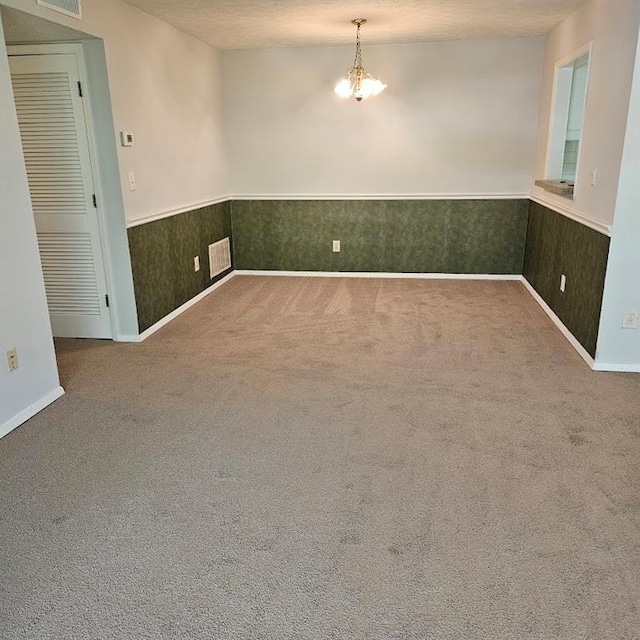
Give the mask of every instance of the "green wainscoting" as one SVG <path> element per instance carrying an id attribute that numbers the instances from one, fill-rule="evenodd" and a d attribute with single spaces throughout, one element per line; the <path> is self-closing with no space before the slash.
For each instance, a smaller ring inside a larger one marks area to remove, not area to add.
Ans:
<path id="1" fill-rule="evenodd" d="M 528 209 L 528 200 L 234 200 L 232 204 L 235 262 L 235 269 L 249 270 L 336 271 L 495 274 L 522 274 Z M 332 253 L 332 240 L 341 240 L 341 253 Z"/>
<path id="2" fill-rule="evenodd" d="M 209 278 L 208 245 L 225 237 L 231 237 L 231 204 L 227 201 L 129 228 L 128 233 L 139 326 L 139 331 L 143 331 L 226 275 L 228 271 L 213 279 Z M 199 255 L 201 267 L 199 272 L 194 272 L 194 258 Z"/>
<path id="3" fill-rule="evenodd" d="M 595 358 L 596 347 L 609 246 L 609 237 L 534 202 L 530 203 L 523 275 L 590 355 Z M 565 293 L 560 292 L 560 278 L 563 273 L 567 279 Z"/>
<path id="4" fill-rule="evenodd" d="M 595 353 L 610 238 L 532 201 L 515 200 L 235 200 L 205 207 L 130 228 L 128 232 L 140 332 L 145 330 L 227 274 L 209 279 L 208 245 L 227 236 L 232 238 L 233 267 L 248 270 L 400 272 L 404 273 L 522 274 L 593 358 Z M 567 275 L 566 292 L 559 292 L 560 274 Z M 341 240 L 341 253 L 332 253 L 332 240 Z M 200 255 L 201 271 L 194 272 L 193 257 Z"/>

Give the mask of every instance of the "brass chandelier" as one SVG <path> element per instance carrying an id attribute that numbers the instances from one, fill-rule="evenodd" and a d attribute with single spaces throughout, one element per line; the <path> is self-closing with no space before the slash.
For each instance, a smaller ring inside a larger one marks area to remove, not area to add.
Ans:
<path id="1" fill-rule="evenodd" d="M 362 64 L 362 57 L 360 39 L 360 30 L 362 25 L 366 23 L 366 19 L 360 18 L 351 21 L 356 27 L 356 48 L 355 57 L 353 65 L 349 70 L 347 76 L 339 81 L 335 88 L 335 93 L 342 98 L 347 98 L 354 97 L 359 102 L 366 98 L 377 95 L 388 86 L 366 72 Z"/>

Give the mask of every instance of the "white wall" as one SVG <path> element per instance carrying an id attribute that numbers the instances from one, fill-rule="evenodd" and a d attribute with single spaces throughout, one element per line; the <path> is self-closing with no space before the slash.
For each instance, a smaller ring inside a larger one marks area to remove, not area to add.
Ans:
<path id="1" fill-rule="evenodd" d="M 100 24 L 99 36 L 104 38 L 116 129 L 131 131 L 135 134 L 135 147 L 119 149 L 119 162 L 123 176 L 123 189 L 128 220 L 209 201 L 228 194 L 228 180 L 221 133 L 221 61 L 219 53 L 207 45 L 145 14 L 119 2 L 94 2 L 90 4 Z M 137 190 L 130 193 L 126 179 L 129 169 L 135 172 Z"/>
<path id="2" fill-rule="evenodd" d="M 633 70 L 640 15 L 640 2 L 636 0 L 591 0 L 552 30 L 548 36 L 545 50 L 536 147 L 534 180 L 544 178 L 547 143 L 549 132 L 555 64 L 593 40 L 588 92 L 580 156 L 578 166 L 577 187 L 574 201 L 551 194 L 532 184 L 531 191 L 533 196 L 552 207 L 565 209 L 579 217 L 596 222 L 598 227 L 611 225 L 613 221 Z M 590 175 L 597 168 L 597 185 L 590 186 Z"/>
<path id="3" fill-rule="evenodd" d="M 16 8 L 103 39 L 105 48 L 115 128 L 134 132 L 136 143 L 132 148 L 117 147 L 126 216 L 129 222 L 211 201 L 228 195 L 228 179 L 221 132 L 221 55 L 209 46 L 118 0 L 83 0 L 83 21 L 73 19 L 23 0 L 1 0 L 1 4 Z M 129 192 L 127 174 L 134 170 L 138 190 Z"/>
<path id="4" fill-rule="evenodd" d="M 353 61 L 354 47 L 254 50 L 223 52 L 224 118 L 232 194 L 239 196 L 280 195 L 461 195 L 528 194 L 532 172 L 544 38 L 528 38 L 366 46 L 366 37 L 363 52 L 365 69 L 389 85 L 378 97 L 359 103 L 339 99 L 332 90 Z"/>
<path id="5" fill-rule="evenodd" d="M 12 91 L 2 25 L 0 20 L 0 218 L 2 222 L 0 237 L 0 436 L 4 435 L 61 394 L 51 332 L 27 179 Z M 18 353 L 19 369 L 8 373 L 5 355 L 6 350 L 15 347 Z"/>
<path id="6" fill-rule="evenodd" d="M 640 371 L 640 330 L 623 329 L 621 325 L 624 312 L 633 310 L 640 314 L 640 46 L 636 52 L 635 66 L 619 183 L 605 288 L 596 362 L 597 367 L 606 369 L 617 368 Z"/>

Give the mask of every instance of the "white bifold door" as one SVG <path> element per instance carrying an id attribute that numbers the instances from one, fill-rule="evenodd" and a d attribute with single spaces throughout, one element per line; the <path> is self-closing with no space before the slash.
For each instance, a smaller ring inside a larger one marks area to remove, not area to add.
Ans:
<path id="1" fill-rule="evenodd" d="M 71 54 L 13 55 L 9 58 L 12 82 L 35 222 L 53 335 L 63 337 L 110 338 L 112 334 L 91 159 L 83 101 L 83 88 L 80 82 L 77 55 Z"/>

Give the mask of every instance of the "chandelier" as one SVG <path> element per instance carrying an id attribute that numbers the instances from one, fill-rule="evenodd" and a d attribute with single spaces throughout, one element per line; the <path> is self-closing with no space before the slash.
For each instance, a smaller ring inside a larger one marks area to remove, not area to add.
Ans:
<path id="1" fill-rule="evenodd" d="M 362 65 L 362 59 L 360 39 L 360 29 L 362 24 L 366 23 L 366 19 L 361 18 L 352 20 L 352 24 L 356 25 L 356 48 L 354 64 L 348 72 L 347 77 L 339 81 L 335 88 L 335 93 L 342 98 L 347 98 L 354 97 L 359 103 L 362 99 L 377 95 L 386 88 L 386 85 L 378 79 L 374 79 L 370 74 L 366 72 Z"/>

